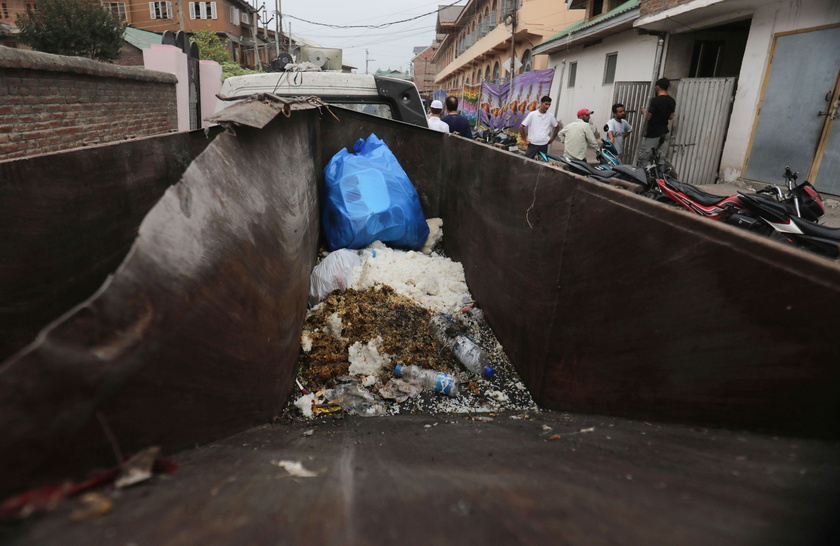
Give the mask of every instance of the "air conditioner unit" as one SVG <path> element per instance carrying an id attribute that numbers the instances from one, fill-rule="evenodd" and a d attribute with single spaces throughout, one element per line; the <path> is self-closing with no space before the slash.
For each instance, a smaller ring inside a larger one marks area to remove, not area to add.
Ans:
<path id="1" fill-rule="evenodd" d="M 297 63 L 308 62 L 320 67 L 323 70 L 333 70 L 340 71 L 342 68 L 342 49 L 329 48 L 309 47 L 301 46 L 297 59 Z"/>

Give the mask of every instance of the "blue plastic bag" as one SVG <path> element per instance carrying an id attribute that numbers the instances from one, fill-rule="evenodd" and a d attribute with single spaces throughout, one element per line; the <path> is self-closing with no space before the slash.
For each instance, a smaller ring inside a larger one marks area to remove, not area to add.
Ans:
<path id="1" fill-rule="evenodd" d="M 394 155 L 385 143 L 373 133 L 365 140 L 360 138 L 354 146 L 354 154 L 349 153 L 346 148 L 335 154 L 325 168 L 325 187 L 322 220 L 328 245 L 331 250 L 343 248 L 356 249 L 363 248 L 377 240 L 394 247 L 410 249 L 420 249 L 427 239 L 429 232 L 416 190 Z"/>

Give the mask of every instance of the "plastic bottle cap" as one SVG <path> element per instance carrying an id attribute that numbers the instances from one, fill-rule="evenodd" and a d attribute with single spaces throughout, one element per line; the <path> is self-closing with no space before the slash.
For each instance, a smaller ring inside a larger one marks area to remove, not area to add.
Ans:
<path id="1" fill-rule="evenodd" d="M 492 377 L 495 375 L 495 371 L 493 367 L 488 365 L 483 370 L 483 374 L 488 378 Z"/>
<path id="2" fill-rule="evenodd" d="M 401 377 L 401 373 L 402 365 L 396 365 L 394 371 L 394 375 L 397 377 Z"/>

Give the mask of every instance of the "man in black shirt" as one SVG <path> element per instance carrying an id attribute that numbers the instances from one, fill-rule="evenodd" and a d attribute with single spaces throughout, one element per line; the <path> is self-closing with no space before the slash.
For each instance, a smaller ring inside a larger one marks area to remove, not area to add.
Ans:
<path id="1" fill-rule="evenodd" d="M 646 116 L 647 124 L 645 133 L 638 154 L 638 164 L 643 167 L 647 165 L 650 160 L 653 148 L 658 148 L 661 157 L 665 157 L 668 150 L 669 121 L 673 119 L 676 105 L 675 100 L 667 93 L 671 82 L 665 78 L 660 78 L 655 85 L 655 97 L 651 100 Z"/>
<path id="2" fill-rule="evenodd" d="M 469 122 L 464 116 L 458 113 L 458 99 L 454 96 L 448 96 L 445 100 L 447 115 L 442 117 L 441 120 L 450 126 L 450 133 L 457 133 L 462 136 L 472 140 L 473 136 Z"/>

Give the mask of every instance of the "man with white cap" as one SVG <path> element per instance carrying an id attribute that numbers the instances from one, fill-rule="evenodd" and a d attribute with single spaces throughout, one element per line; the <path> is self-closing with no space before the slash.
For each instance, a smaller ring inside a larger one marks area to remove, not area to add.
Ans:
<path id="1" fill-rule="evenodd" d="M 440 100 L 433 100 L 430 107 L 430 115 L 428 119 L 428 125 L 431 129 L 442 132 L 449 133 L 450 129 L 449 125 L 442 121 L 440 117 L 444 106 Z"/>
<path id="2" fill-rule="evenodd" d="M 566 125 L 560 132 L 557 139 L 565 144 L 564 151 L 564 156 L 569 158 L 581 160 L 586 160 L 586 156 L 587 146 L 597 151 L 599 147 L 590 122 L 590 117 L 594 112 L 588 109 L 584 108 L 577 112 L 577 120 Z"/>

